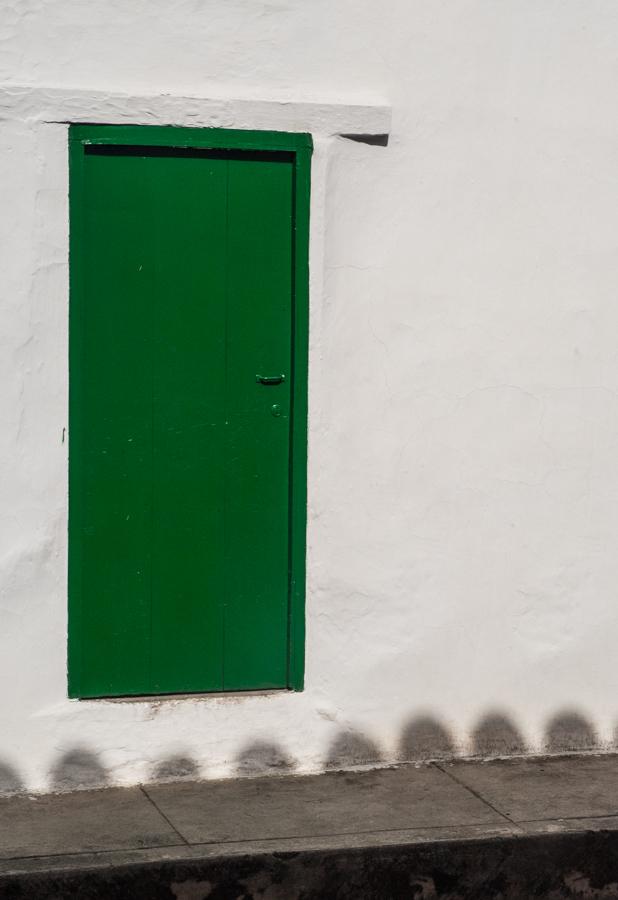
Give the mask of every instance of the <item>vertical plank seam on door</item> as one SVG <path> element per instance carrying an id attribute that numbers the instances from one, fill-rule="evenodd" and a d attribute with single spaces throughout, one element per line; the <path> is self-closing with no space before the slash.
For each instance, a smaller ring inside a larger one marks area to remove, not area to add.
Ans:
<path id="1" fill-rule="evenodd" d="M 230 161 L 228 157 L 225 168 L 225 205 L 224 228 L 224 301 L 225 305 L 224 326 L 224 416 L 223 495 L 223 589 L 221 633 L 222 650 L 221 659 L 221 688 L 225 690 L 226 678 L 225 661 L 228 594 L 228 510 L 229 448 L 228 403 L 229 399 L 229 285 L 229 222 L 230 206 L 229 202 L 230 186 Z"/>
<path id="2" fill-rule="evenodd" d="M 85 272 L 83 263 L 80 259 L 79 278 L 79 342 L 78 346 L 79 360 L 79 391 L 78 402 L 80 426 L 80 451 L 82 455 L 79 472 L 79 489 L 77 493 L 79 505 L 78 527 L 80 531 L 79 538 L 79 586 L 78 601 L 80 613 L 79 670 L 80 693 L 84 679 L 84 644 L 82 630 L 83 626 L 84 588 L 84 547 L 83 543 L 84 527 L 84 489 L 83 448 L 84 444 L 83 435 L 83 378 L 85 351 L 85 310 L 84 306 L 85 280 Z M 80 221 L 80 228 L 84 228 L 86 199 L 85 190 L 86 181 L 85 172 L 85 146 L 80 142 L 77 146 L 80 154 L 79 163 L 80 195 L 79 199 L 81 216 Z"/>
<path id="3" fill-rule="evenodd" d="M 293 582 L 293 520 L 294 510 L 293 505 L 294 495 L 293 491 L 294 475 L 294 448 L 295 396 L 296 374 L 295 370 L 296 356 L 295 352 L 296 334 L 296 195 L 297 155 L 295 152 L 292 167 L 292 174 L 291 218 L 290 225 L 291 230 L 290 285 L 291 296 L 290 309 L 291 324 L 290 329 L 290 349 L 289 426 L 288 449 L 288 561 L 287 584 L 287 623 L 286 688 L 291 688 L 292 646 L 292 604 Z"/>
<path id="4" fill-rule="evenodd" d="M 157 262 L 160 253 L 155 251 L 154 268 L 152 279 L 152 299 L 149 319 L 150 323 L 150 384 L 151 388 L 150 445 L 150 528 L 149 557 L 148 564 L 150 587 L 149 595 L 150 601 L 150 620 L 148 654 L 148 685 L 150 693 L 154 693 L 153 664 L 154 606 L 154 587 L 153 552 L 155 529 L 155 465 L 154 461 L 155 443 L 155 339 L 156 291 L 158 283 L 157 272 Z M 152 221 L 155 237 L 155 247 L 158 251 L 159 235 L 156 202 L 156 192 L 152 189 L 152 179 L 150 175 L 150 167 L 145 166 L 147 191 L 150 196 Z"/>
<path id="5" fill-rule="evenodd" d="M 81 687 L 83 667 L 83 643 L 81 639 L 81 629 L 83 585 L 81 557 L 82 555 L 80 546 L 79 587 L 74 597 L 78 600 L 74 607 L 79 607 L 79 621 L 80 627 L 78 633 L 80 638 L 78 646 L 77 663 L 77 692 L 81 693 Z M 71 536 L 70 531 L 72 523 L 74 525 L 77 517 L 75 516 L 76 506 L 75 501 L 77 492 L 71 489 L 71 475 L 75 485 L 75 454 L 71 462 L 71 447 L 69 443 L 69 547 L 71 544 Z M 76 286 L 77 280 L 75 273 L 77 254 L 75 252 L 72 265 L 70 260 L 70 279 L 73 274 L 73 293 L 70 297 L 70 318 L 72 313 L 74 324 L 76 316 L 75 299 L 77 292 Z M 80 171 L 79 184 L 80 188 L 79 193 L 74 199 L 74 208 L 77 209 L 78 201 L 80 205 L 84 203 L 83 192 L 83 180 L 81 176 L 81 168 L 83 164 L 83 158 L 84 150 L 81 141 L 77 146 L 80 155 L 79 160 Z M 71 379 L 71 365 L 69 371 L 69 392 L 74 410 L 78 405 L 75 394 L 75 378 Z M 71 221 L 69 227 L 69 240 L 71 240 L 71 233 L 73 233 L 73 247 L 74 247 L 77 233 L 74 216 L 73 223 L 73 229 L 71 229 Z M 71 346 L 71 335 L 69 332 L 69 351 L 76 346 L 75 342 L 77 330 L 74 326 L 73 331 L 73 342 Z M 76 540 L 73 544 L 73 564 L 71 568 L 75 571 L 75 550 L 78 546 Z M 80 364 L 81 362 L 81 335 L 76 347 L 80 350 Z M 72 430 L 70 426 L 69 431 L 69 441 L 70 443 Z M 83 220 L 80 215 L 80 225 L 83 229 Z M 71 157 L 71 162 L 75 162 L 75 155 Z M 74 151 L 75 147 L 70 144 L 70 149 Z M 69 427 L 71 424 L 71 414 L 69 420 Z M 68 330 L 71 332 L 71 321 Z M 71 493 L 73 502 L 71 507 Z M 73 447 L 77 446 L 76 440 Z M 76 578 L 73 583 L 78 583 Z M 81 478 L 80 480 L 80 492 L 81 490 Z M 74 348 L 74 359 L 76 354 Z M 78 383 L 81 384 L 81 377 Z M 72 417 L 75 423 L 75 416 Z M 73 392 L 71 397 L 71 387 Z"/>

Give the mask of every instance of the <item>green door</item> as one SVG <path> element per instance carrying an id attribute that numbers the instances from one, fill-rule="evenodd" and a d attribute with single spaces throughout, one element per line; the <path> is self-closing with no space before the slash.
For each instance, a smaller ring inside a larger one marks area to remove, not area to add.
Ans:
<path id="1" fill-rule="evenodd" d="M 290 579 L 292 500 L 291 484 L 294 384 L 303 368 L 295 367 L 295 184 L 297 160 L 293 152 L 79 142 L 71 217 L 70 424 L 70 694 L 81 697 L 290 687 Z"/>

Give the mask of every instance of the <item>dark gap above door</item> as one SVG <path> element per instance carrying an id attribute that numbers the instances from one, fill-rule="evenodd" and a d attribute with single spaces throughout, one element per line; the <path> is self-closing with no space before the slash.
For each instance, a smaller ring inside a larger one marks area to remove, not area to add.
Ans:
<path id="1" fill-rule="evenodd" d="M 222 159 L 239 161 L 274 162 L 290 163 L 294 162 L 294 153 L 286 151 L 228 150 L 230 149 L 154 146 L 101 144 L 84 144 L 84 150 L 87 155 L 135 157 L 160 157 Z"/>

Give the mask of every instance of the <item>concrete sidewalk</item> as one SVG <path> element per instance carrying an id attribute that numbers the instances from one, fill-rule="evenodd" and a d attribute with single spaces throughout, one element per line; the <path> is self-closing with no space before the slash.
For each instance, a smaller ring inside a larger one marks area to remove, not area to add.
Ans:
<path id="1" fill-rule="evenodd" d="M 321 898 L 498 898 L 563 897 L 618 898 L 618 756 L 573 756 L 538 760 L 445 763 L 378 770 L 157 785 L 0 800 L 0 898 L 132 898 L 186 900 L 254 898 L 281 900 Z"/>

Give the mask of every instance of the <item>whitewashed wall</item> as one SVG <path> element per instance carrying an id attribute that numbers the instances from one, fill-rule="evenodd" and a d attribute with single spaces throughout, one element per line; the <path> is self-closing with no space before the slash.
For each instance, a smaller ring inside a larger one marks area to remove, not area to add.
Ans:
<path id="1" fill-rule="evenodd" d="M 370 0 L 4 0 L 0 30 L 0 119 L 0 788 L 41 790 L 189 775 L 208 777 L 290 767 L 309 772 L 328 765 L 458 754 L 487 754 L 612 746 L 618 721 L 618 279 L 618 5 L 612 0 L 393 0 L 378 5 Z M 77 116 L 83 121 L 179 121 L 236 126 L 311 127 L 316 134 L 311 261 L 310 427 L 306 691 L 300 694 L 123 702 L 66 700 L 67 357 L 67 192 L 66 125 L 48 123 Z M 389 147 L 366 146 L 334 136 L 352 117 L 355 131 L 372 130 L 394 112 Z M 318 116 L 301 104 L 322 103 Z"/>

